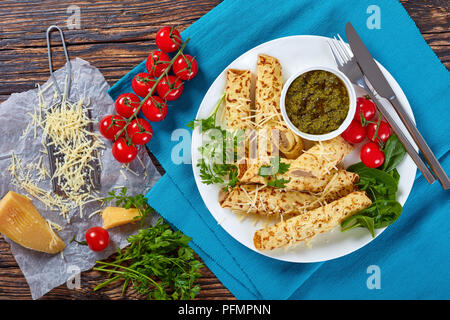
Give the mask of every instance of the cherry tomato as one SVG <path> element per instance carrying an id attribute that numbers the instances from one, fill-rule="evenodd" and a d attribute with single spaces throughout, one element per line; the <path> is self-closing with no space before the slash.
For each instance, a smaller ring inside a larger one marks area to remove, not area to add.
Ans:
<path id="1" fill-rule="evenodd" d="M 138 152 L 136 146 L 132 143 L 128 144 L 126 139 L 123 137 L 119 137 L 114 143 L 112 149 L 112 153 L 114 157 L 118 162 L 123 163 L 128 163 L 134 160 L 137 156 Z"/>
<path id="2" fill-rule="evenodd" d="M 117 98 L 115 102 L 115 106 L 116 112 L 120 115 L 125 118 L 128 118 L 132 116 L 136 111 L 139 106 L 140 102 L 140 98 L 136 95 L 132 93 L 126 93 L 122 94 Z"/>
<path id="3" fill-rule="evenodd" d="M 164 100 L 157 96 L 153 96 L 151 97 L 145 101 L 142 107 L 142 111 L 145 117 L 149 120 L 153 122 L 156 122 L 161 121 L 166 117 L 168 110 L 166 102 Z"/>
<path id="4" fill-rule="evenodd" d="M 176 77 L 172 75 L 168 75 L 168 76 L 162 78 L 160 82 L 157 85 L 157 91 L 159 96 L 163 99 L 169 101 L 173 101 L 179 98 L 181 95 L 183 91 L 183 82 Z"/>
<path id="5" fill-rule="evenodd" d="M 367 136 L 371 141 L 379 143 L 381 142 L 384 143 L 388 140 L 391 134 L 391 132 L 389 124 L 385 121 L 380 121 L 380 123 L 378 129 L 377 137 L 375 137 L 375 135 L 377 127 L 377 123 L 369 123 L 366 128 L 367 132 Z"/>
<path id="6" fill-rule="evenodd" d="M 184 55 L 182 54 L 174 61 L 173 66 L 173 71 L 177 77 L 178 76 L 181 80 L 189 80 L 195 77 L 198 72 L 198 64 L 194 57 L 193 57 L 189 55 Z"/>
<path id="7" fill-rule="evenodd" d="M 157 33 L 155 39 L 156 44 L 158 48 L 165 52 L 173 52 L 177 50 L 180 46 L 182 42 L 182 40 L 179 31 L 177 30 L 173 27 L 165 26 L 167 27 L 162 27 Z"/>
<path id="8" fill-rule="evenodd" d="M 125 126 L 126 122 L 126 120 L 122 117 L 118 115 L 107 115 L 100 121 L 99 126 L 99 130 L 102 135 L 107 139 L 111 140 L 115 140 L 115 137 L 120 130 Z M 122 136 L 124 133 L 123 131 Z"/>
<path id="9" fill-rule="evenodd" d="M 380 166 L 384 163 L 385 159 L 385 156 L 383 152 L 380 148 L 377 143 L 371 142 L 369 142 L 362 147 L 360 154 L 361 161 L 362 161 L 365 166 L 372 168 L 376 168 Z"/>
<path id="10" fill-rule="evenodd" d="M 149 73 L 141 72 L 143 73 L 139 73 L 133 78 L 132 82 L 132 86 L 133 90 L 138 96 L 142 97 L 146 97 L 149 92 L 150 92 L 156 81 Z"/>
<path id="11" fill-rule="evenodd" d="M 107 230 L 101 227 L 96 226 L 98 227 L 93 227 L 87 230 L 85 237 L 87 243 L 89 247 L 92 251 L 96 251 L 96 252 L 104 250 L 108 245 L 109 243 L 109 234 Z"/>
<path id="12" fill-rule="evenodd" d="M 153 132 L 152 128 L 150 124 L 147 120 L 140 118 L 131 121 L 128 125 L 126 130 L 128 135 L 131 139 L 132 143 L 136 144 L 137 145 L 143 145 L 149 142 L 152 137 L 153 133 Z"/>
<path id="13" fill-rule="evenodd" d="M 358 143 L 363 141 L 366 135 L 366 133 L 365 129 L 361 124 L 361 122 L 353 119 L 349 126 L 341 135 L 347 142 L 354 144 Z"/>
<path id="14" fill-rule="evenodd" d="M 150 54 L 147 59 L 146 63 L 146 67 L 149 74 L 154 77 L 158 77 L 167 69 L 169 65 L 171 60 L 169 56 L 165 53 L 159 50 L 155 50 L 150 53 Z"/>
<path id="15" fill-rule="evenodd" d="M 373 101 L 364 97 L 358 97 L 357 99 L 356 110 L 355 114 L 354 119 L 358 121 L 361 121 L 361 116 L 362 114 L 367 121 L 368 121 L 372 119 L 375 116 L 376 112 L 376 107 Z"/>

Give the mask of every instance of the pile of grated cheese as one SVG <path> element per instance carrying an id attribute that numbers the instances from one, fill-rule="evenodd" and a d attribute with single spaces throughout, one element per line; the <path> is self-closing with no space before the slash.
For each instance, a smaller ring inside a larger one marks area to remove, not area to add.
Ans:
<path id="1" fill-rule="evenodd" d="M 21 164 L 21 160 L 17 155 L 12 154 L 11 163 L 8 169 L 13 179 L 13 184 L 44 204 L 46 208 L 52 211 L 58 211 L 70 223 L 68 214 L 71 210 L 78 207 L 80 216 L 83 216 L 83 207 L 89 202 L 102 200 L 93 188 L 90 173 L 93 169 L 92 164 L 97 163 L 101 166 L 101 162 L 99 158 L 101 149 L 106 149 L 100 135 L 87 130 L 89 126 L 93 125 L 93 121 L 88 117 L 87 107 L 83 106 L 84 100 L 80 99 L 77 103 L 70 102 L 63 96 L 60 104 L 53 107 L 48 107 L 43 96 L 43 91 L 38 87 L 39 106 L 33 113 L 29 113 L 31 121 L 24 132 L 22 139 L 30 131 L 30 127 L 34 127 L 34 138 L 37 138 L 37 129 L 42 131 L 41 143 L 42 147 L 41 153 L 48 155 L 47 149 L 52 143 L 57 151 L 55 155 L 56 160 L 54 173 L 52 177 L 43 163 L 43 158 L 49 158 L 41 156 L 38 163 L 30 163 L 25 166 Z M 65 196 L 53 194 L 51 182 L 54 178 L 60 189 L 64 192 Z M 48 191 L 38 185 L 41 181 L 48 181 Z"/>

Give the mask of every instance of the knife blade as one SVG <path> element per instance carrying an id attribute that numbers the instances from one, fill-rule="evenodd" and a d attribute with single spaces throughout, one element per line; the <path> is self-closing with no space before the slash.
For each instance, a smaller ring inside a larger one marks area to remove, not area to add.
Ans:
<path id="1" fill-rule="evenodd" d="M 360 38 L 353 26 L 348 22 L 345 29 L 348 41 L 353 52 L 364 74 L 368 79 L 377 93 L 381 96 L 390 100 L 391 98 L 395 97 L 395 93 L 391 87 L 381 71 L 368 50 Z"/>
<path id="2" fill-rule="evenodd" d="M 450 189 L 450 181 L 447 175 L 437 159 L 422 136 L 396 96 L 393 90 L 375 61 L 350 22 L 348 22 L 345 29 L 347 38 L 352 51 L 361 70 L 377 93 L 388 100 L 392 105 L 424 157 L 430 167 L 445 190 Z"/>

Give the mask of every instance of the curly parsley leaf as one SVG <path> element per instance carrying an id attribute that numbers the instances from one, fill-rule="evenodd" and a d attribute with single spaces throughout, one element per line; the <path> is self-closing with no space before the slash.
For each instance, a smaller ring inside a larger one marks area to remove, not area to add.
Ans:
<path id="1" fill-rule="evenodd" d="M 287 183 L 290 181 L 283 178 L 279 179 L 276 174 L 283 174 L 287 172 L 290 168 L 290 164 L 282 163 L 280 156 L 275 157 L 271 157 L 270 161 L 271 165 L 269 166 L 262 166 L 259 168 L 258 175 L 264 177 L 268 178 L 267 185 L 277 188 L 285 188 Z"/>

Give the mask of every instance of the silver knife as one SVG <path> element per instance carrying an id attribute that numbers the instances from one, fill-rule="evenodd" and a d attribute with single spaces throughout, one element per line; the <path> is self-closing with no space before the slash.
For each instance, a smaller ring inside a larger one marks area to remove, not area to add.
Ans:
<path id="1" fill-rule="evenodd" d="M 382 97 L 386 98 L 392 105 L 413 139 L 432 170 L 443 187 L 446 190 L 450 188 L 450 181 L 447 175 L 437 159 L 414 124 L 397 98 L 394 92 L 368 50 L 349 21 L 346 25 L 346 35 L 352 51 L 358 63 L 364 74 L 378 94 Z"/>

